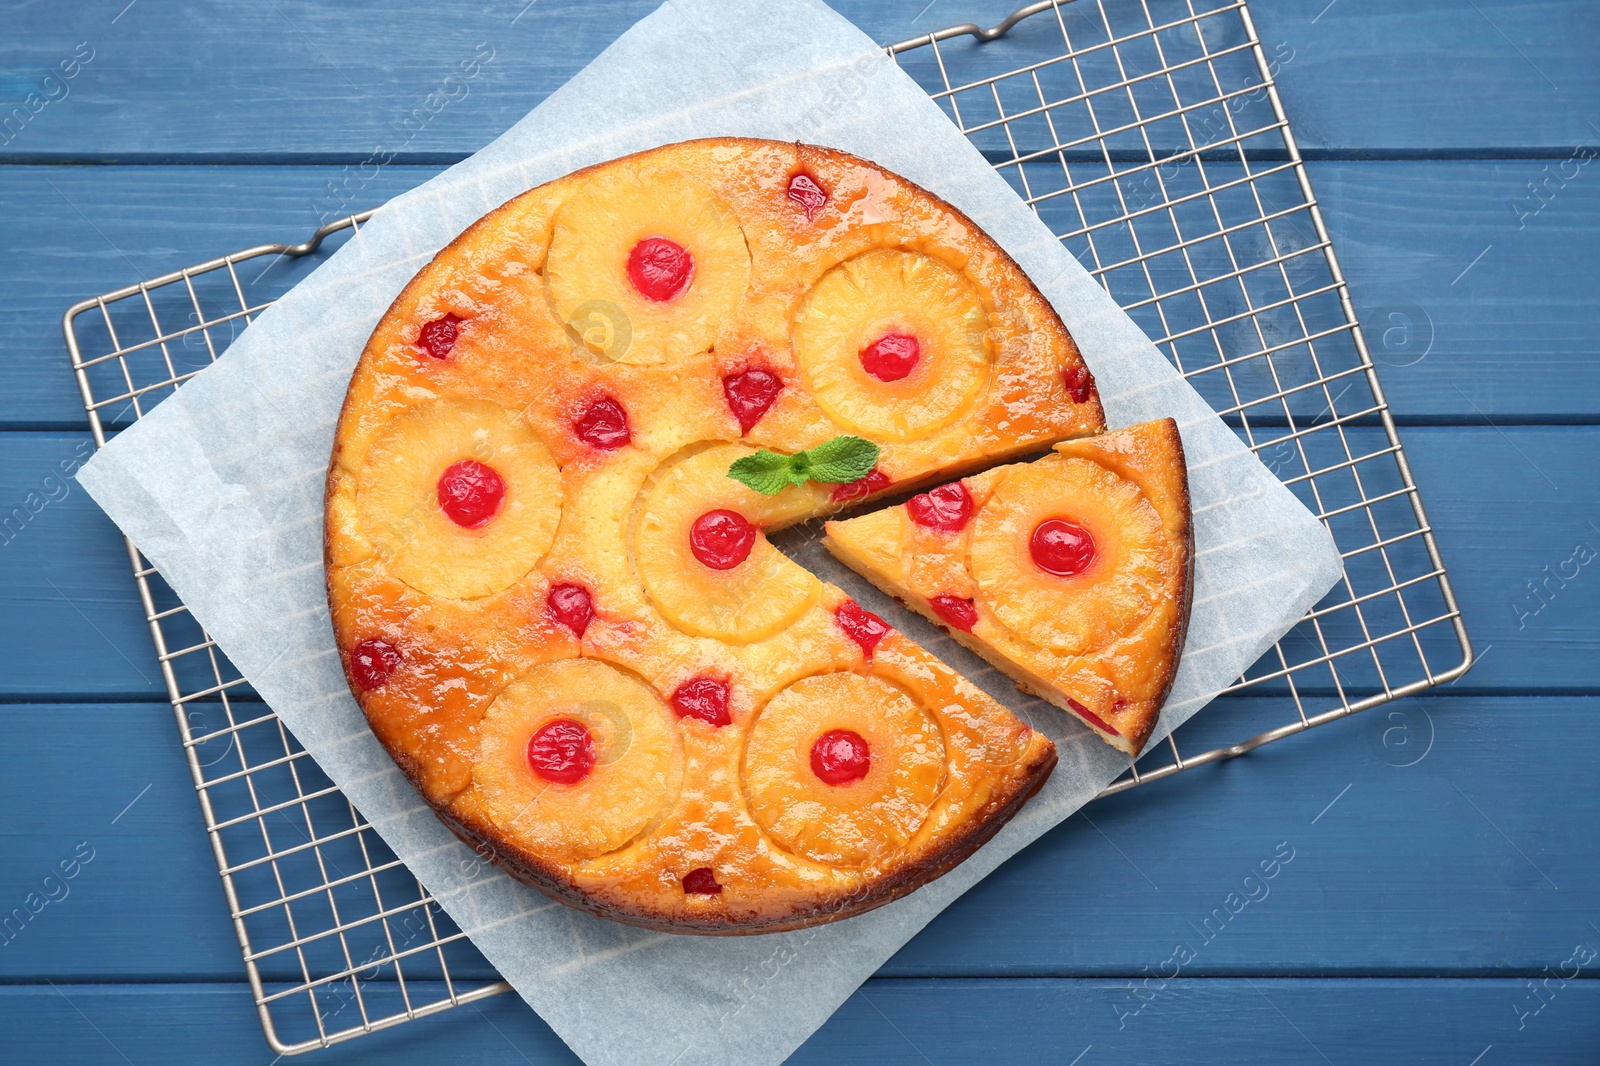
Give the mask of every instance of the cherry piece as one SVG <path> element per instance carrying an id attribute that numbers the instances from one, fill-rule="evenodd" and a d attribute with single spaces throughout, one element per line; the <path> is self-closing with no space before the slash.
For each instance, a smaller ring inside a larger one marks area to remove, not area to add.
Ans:
<path id="1" fill-rule="evenodd" d="M 907 501 L 906 506 L 913 520 L 919 525 L 944 532 L 959 532 L 971 518 L 973 507 L 972 497 L 962 482 L 953 482 L 917 495 Z"/>
<path id="2" fill-rule="evenodd" d="M 970 632 L 978 620 L 978 615 L 972 600 L 945 594 L 933 597 L 929 602 L 934 613 L 949 625 L 960 630 Z"/>
<path id="3" fill-rule="evenodd" d="M 448 358 L 458 338 L 460 318 L 452 314 L 447 314 L 441 318 L 427 322 L 420 329 L 417 344 L 431 357 L 440 360 Z"/>
<path id="4" fill-rule="evenodd" d="M 626 411 L 617 401 L 608 396 L 603 396 L 596 400 L 572 422 L 575 435 L 581 440 L 595 448 L 603 450 L 613 450 L 627 445 L 631 440 L 631 431 Z"/>
<path id="5" fill-rule="evenodd" d="M 1038 523 L 1030 538 L 1030 553 L 1036 566 L 1048 573 L 1062 577 L 1071 577 L 1089 568 L 1097 557 L 1096 545 L 1089 531 L 1071 521 L 1053 518 Z"/>
<path id="6" fill-rule="evenodd" d="M 862 647 L 865 657 L 870 660 L 877 645 L 892 628 L 880 617 L 862 608 L 853 601 L 846 601 L 834 612 L 837 622 L 846 634 Z"/>
<path id="7" fill-rule="evenodd" d="M 1080 364 L 1065 369 L 1063 373 L 1064 384 L 1069 397 L 1076 403 L 1084 403 L 1089 400 L 1094 384 L 1092 377 L 1084 365 Z"/>
<path id="8" fill-rule="evenodd" d="M 808 221 L 812 221 L 815 215 L 827 202 L 828 194 L 812 176 L 802 172 L 793 176 L 788 184 L 787 193 L 788 198 L 803 210 Z"/>
<path id="9" fill-rule="evenodd" d="M 492 520 L 502 505 L 506 492 L 506 485 L 502 477 L 492 468 L 478 461 L 469 459 L 456 462 L 447 467 L 437 482 L 436 493 L 439 506 L 452 521 L 464 528 L 473 529 L 480 528 Z"/>
<path id="10" fill-rule="evenodd" d="M 637 243 L 629 254 L 627 265 L 627 274 L 635 289 L 647 299 L 658 302 L 670 301 L 680 295 L 689 286 L 694 270 L 694 259 L 685 248 L 670 239 L 656 236 L 646 238 Z"/>
<path id="11" fill-rule="evenodd" d="M 858 354 L 864 371 L 881 380 L 887 382 L 900 380 L 910 374 L 920 360 L 920 344 L 914 336 L 900 333 L 891 333 L 870 344 Z"/>
<path id="12" fill-rule="evenodd" d="M 703 514 L 692 524 L 690 532 L 690 548 L 696 559 L 709 568 L 717 570 L 729 570 L 743 562 L 749 555 L 755 543 L 758 529 L 740 515 L 727 509 L 718 509 Z"/>
<path id="13" fill-rule="evenodd" d="M 1094 726 L 1112 735 L 1120 736 L 1119 731 L 1108 723 L 1091 712 L 1077 701 L 1069 697 L 1067 701 L 1070 709 Z M 1116 704 L 1120 706 L 1124 701 L 1119 699 Z"/>
<path id="14" fill-rule="evenodd" d="M 853 730 L 835 729 L 825 733 L 814 742 L 810 754 L 811 769 L 819 779 L 830 785 L 847 785 L 859 780 L 867 775 L 871 763 L 870 750 L 866 740 Z"/>
<path id="15" fill-rule="evenodd" d="M 547 609 L 554 620 L 570 629 L 580 640 L 594 616 L 591 595 L 585 587 L 575 584 L 560 584 L 552 587 L 547 598 Z"/>
<path id="16" fill-rule="evenodd" d="M 590 774 L 597 762 L 596 747 L 591 733 L 584 724 L 573 719 L 563 718 L 549 722 L 534 733 L 527 744 L 527 760 L 534 773 L 545 780 L 557 784 L 570 785 L 578 783 Z"/>
<path id="17" fill-rule="evenodd" d="M 739 373 L 726 376 L 723 380 L 723 388 L 727 404 L 741 426 L 742 433 L 747 433 L 769 410 L 784 386 L 782 379 L 772 372 L 757 368 L 749 368 Z"/>
<path id="18" fill-rule="evenodd" d="M 720 727 L 730 724 L 729 702 L 730 690 L 726 681 L 709 677 L 698 677 L 685 682 L 676 689 L 669 700 L 678 718 L 696 718 L 714 727 Z"/>
<path id="19" fill-rule="evenodd" d="M 837 485 L 830 493 L 830 499 L 836 503 L 865 497 L 889 487 L 893 480 L 876 467 L 871 472 L 856 481 Z"/>
<path id="20" fill-rule="evenodd" d="M 717 895 L 721 893 L 724 887 L 715 880 L 714 870 L 710 867 L 703 867 L 692 870 L 682 877 L 683 890 L 686 894 Z"/>
<path id="21" fill-rule="evenodd" d="M 382 687 L 386 684 L 393 672 L 404 660 L 397 648 L 385 641 L 377 638 L 368 638 L 357 643 L 352 649 L 350 655 L 350 670 L 358 686 L 364 691 L 371 691 Z"/>

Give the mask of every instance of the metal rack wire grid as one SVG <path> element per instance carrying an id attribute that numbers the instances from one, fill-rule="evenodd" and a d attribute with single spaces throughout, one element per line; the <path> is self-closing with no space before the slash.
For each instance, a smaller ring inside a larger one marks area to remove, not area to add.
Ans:
<path id="1" fill-rule="evenodd" d="M 1278 645 L 1226 691 L 1269 698 L 1218 701 L 1106 790 L 1106 795 L 1224 758 L 1456 678 L 1472 664 L 1470 644 L 1272 75 L 1293 51 L 1263 45 L 1243 1 L 1202 7 L 1192 0 L 1047 0 L 1019 10 L 994 29 L 960 25 L 889 46 L 888 50 L 1279 477 L 1329 526 L 1345 561 L 1344 579 Z M 509 989 L 313 762 L 129 541 L 127 547 L 263 1026 L 273 1051 L 288 1055 L 323 1047 Z M 65 338 L 97 447 L 218 357 L 242 328 L 368 218 L 366 213 L 327 224 L 301 245 L 264 244 L 77 303 L 64 316 Z"/>

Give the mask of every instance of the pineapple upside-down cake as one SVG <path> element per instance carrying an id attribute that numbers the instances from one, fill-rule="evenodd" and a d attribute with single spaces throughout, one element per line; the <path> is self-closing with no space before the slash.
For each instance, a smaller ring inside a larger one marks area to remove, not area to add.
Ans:
<path id="1" fill-rule="evenodd" d="M 1137 756 L 1150 736 L 1173 679 L 1184 636 L 1192 587 L 1192 528 L 1181 440 L 1172 418 L 1060 443 L 1044 459 L 995 468 L 914 496 L 903 506 L 828 524 L 824 545 L 848 565 L 897 599 L 928 617 L 1015 681 L 1018 687 L 1075 714 L 1109 744 Z"/>
<path id="2" fill-rule="evenodd" d="M 327 479 L 326 555 L 333 627 L 350 685 L 376 735 L 440 817 L 462 838 L 516 877 L 570 904 L 622 921 L 678 932 L 753 933 L 832 921 L 893 900 L 953 867 L 987 839 L 1043 784 L 1056 760 L 1055 746 L 917 644 L 776 550 L 767 532 L 1103 431 L 1095 385 L 1062 323 L 1017 266 L 967 218 L 920 188 L 863 160 L 831 149 L 739 138 L 666 146 L 577 172 L 520 195 L 476 222 L 415 276 L 376 327 L 349 384 Z M 1052 642 L 1055 631 L 1181 624 L 1186 598 L 1142 613 L 1131 599 L 1168 596 L 1177 543 L 1152 531 L 1183 495 L 1181 455 L 1149 451 L 1138 461 L 1177 463 L 1147 479 L 1136 461 L 1102 463 L 1113 481 L 1074 480 L 1075 505 L 1056 515 L 1019 473 L 974 474 L 975 527 L 933 562 L 973 576 L 950 585 L 1004 625 L 1061 659 L 1097 653 Z M 1103 587 L 1089 607 L 1020 573 L 1027 558 L 1004 559 L 1036 513 L 1090 527 L 1107 560 L 1139 562 L 1136 576 Z M 1146 703 L 1175 668 L 1177 644 L 1165 662 L 1145 653 L 1139 678 L 1091 662 L 1075 698 L 1102 709 L 1118 684 Z"/>

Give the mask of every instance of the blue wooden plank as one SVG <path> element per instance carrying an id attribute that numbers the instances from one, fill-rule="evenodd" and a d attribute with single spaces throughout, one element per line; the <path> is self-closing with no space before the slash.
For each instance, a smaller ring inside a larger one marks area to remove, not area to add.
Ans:
<path id="1" fill-rule="evenodd" d="M 1585 931 L 1596 904 L 1593 844 L 1566 831 L 1600 813 L 1591 789 L 1552 799 L 1546 774 L 1581 773 L 1580 761 L 1556 754 L 1528 723 L 1549 713 L 1557 735 L 1588 735 L 1588 702 L 1487 697 L 1407 700 L 1260 750 L 1242 759 L 1191 771 L 1091 806 L 946 911 L 884 969 L 895 975 L 1111 975 L 1158 973 L 1176 951 L 1188 974 L 1418 975 L 1537 971 L 1540 959 Z M 1253 701 L 1208 709 L 1200 735 L 1230 740 L 1292 719 L 1290 714 Z"/>
<path id="2" fill-rule="evenodd" d="M 1375 7 L 1310 0 L 1306 3 L 1262 3 L 1250 5 L 1264 46 L 1287 49 L 1276 76 L 1296 138 L 1303 147 L 1356 154 L 1463 153 L 1594 144 L 1597 134 L 1591 123 L 1600 94 L 1600 69 L 1591 61 L 1599 11 L 1584 3 L 1538 2 L 1488 3 L 1448 0 Z"/>
<path id="3" fill-rule="evenodd" d="M 1600 478 L 1600 441 L 1591 427 L 1538 427 L 1467 430 L 1419 427 L 1402 430 L 1402 438 L 1476 647 L 1478 663 L 1455 687 L 1468 691 L 1503 692 L 1563 691 L 1592 693 L 1600 691 L 1600 650 L 1595 645 L 1597 627 L 1588 615 L 1599 601 L 1594 594 L 1600 538 L 1593 493 Z"/>
<path id="4" fill-rule="evenodd" d="M 156 661 L 154 647 L 132 577 L 130 561 L 121 534 L 68 475 L 93 452 L 88 434 L 24 434 L 0 435 L 0 567 L 7 608 L 0 616 L 0 646 L 5 649 L 4 693 L 50 697 L 84 685 L 95 692 L 164 697 L 166 691 Z"/>
<path id="5" fill-rule="evenodd" d="M 33 808 L 36 816 L 0 827 L 5 855 L 0 909 L 0 970 L 9 980 L 34 976 L 65 977 L 72 972 L 112 978 L 137 974 L 154 958 L 165 957 L 178 968 L 222 979 L 242 978 L 244 970 L 171 710 L 166 704 L 97 706 L 66 704 L 7 706 L 3 711 L 14 729 L 29 720 L 28 737 L 7 748 L 15 761 L 0 788 L 0 805 L 11 811 Z M 45 792 L 61 797 L 46 806 L 35 799 Z M 73 960 L 68 969 L 50 962 Z"/>
<path id="6" fill-rule="evenodd" d="M 1600 228 L 1600 182 L 1590 180 L 1599 164 L 1585 158 L 1552 160 L 1311 163 L 1307 167 L 1392 409 L 1403 420 L 1431 422 L 1594 421 L 1600 399 L 1600 365 L 1592 286 L 1595 239 Z M 1287 172 L 1255 178 L 1251 193 L 1237 188 L 1173 211 L 1147 214 L 1130 226 L 1104 226 L 1089 237 L 1069 236 L 1065 244 L 1089 269 L 1102 269 L 1110 290 L 1152 337 L 1179 336 L 1177 355 L 1201 392 L 1219 409 L 1246 408 L 1248 417 L 1284 417 L 1281 389 L 1356 369 L 1359 359 L 1312 223 L 1295 177 Z M 1160 186 L 1128 179 L 1122 191 L 1103 184 L 1080 197 L 1057 197 L 1040 203 L 1041 216 L 1055 233 L 1071 235 L 1140 206 L 1195 196 L 1250 178 L 1238 162 L 1179 167 L 1162 174 Z M 1347 382 L 1294 395 L 1286 404 L 1303 420 L 1325 413 L 1333 397 L 1341 414 L 1368 409 L 1372 401 L 1364 383 L 1346 391 Z M 1208 367 L 1275 347 L 1270 371 L 1263 358 L 1236 364 L 1228 377 Z M 1267 226 L 1246 224 L 1262 213 L 1289 212 Z M 1325 333 L 1311 351 L 1291 339 Z M 1093 181 L 1098 172 L 1079 166 L 1072 180 Z M 1222 224 L 1237 227 L 1225 242 L 1211 237 Z M 1284 256 L 1282 267 L 1258 266 Z M 1181 293 L 1154 305 L 1153 297 Z"/>
<path id="7" fill-rule="evenodd" d="M 1124 981 L 1061 981 L 873 980 L 863 987 L 789 1060 L 797 1066 L 1031 1063 L 1098 1064 L 1132 1062 L 1161 1066 L 1217 1060 L 1253 1066 L 1325 1066 L 1330 1062 L 1399 1062 L 1456 1066 L 1538 1062 L 1544 1066 L 1588 1066 L 1600 1028 L 1600 982 L 1579 979 L 1531 991 L 1523 980 L 1177 980 L 1145 1002 L 1133 997 Z M 79 1066 L 157 1061 L 175 1066 L 266 1062 L 271 1056 L 261 1039 L 244 985 L 189 984 L 158 986 L 101 985 L 21 986 L 0 989 L 0 1035 L 19 1062 Z M 496 998 L 317 1053 L 320 1062 L 562 1063 L 578 1061 L 527 1007 L 510 995 Z M 1127 1004 L 1144 1002 L 1141 1013 L 1129 1017 Z"/>
<path id="8" fill-rule="evenodd" d="M 165 691 L 121 534 L 68 475 L 93 452 L 88 435 L 28 434 L 0 437 L 0 549 L 8 609 L 0 617 L 0 644 L 6 648 L 5 693 L 53 696 L 82 684 L 100 692 L 164 698 Z"/>
<path id="9" fill-rule="evenodd" d="M 1483 662 L 1456 686 L 1093 806 L 1003 867 L 915 939 L 796 1056 L 795 1062 L 1149 1061 L 1591 1062 L 1600 1026 L 1594 982 L 1559 977 L 1594 974 L 1597 853 L 1586 827 L 1599 815 L 1587 765 L 1600 682 L 1589 574 L 1600 542 L 1591 505 L 1600 461 L 1591 259 L 1600 213 L 1587 154 L 1600 79 L 1590 54 L 1600 12 L 1581 4 L 1432 2 L 1392 12 L 1297 0 L 1254 10 L 1303 148 L 1338 248 L 1396 412 L 1413 423 L 1403 434 Z M 159 703 L 73 703 L 72 699 L 148 700 L 162 691 L 119 537 L 62 472 L 83 456 L 79 409 L 56 327 L 71 300 L 262 239 L 296 238 L 321 219 L 389 197 L 437 168 L 388 166 L 370 181 L 350 179 L 348 166 L 378 148 L 430 163 L 470 153 L 557 86 L 654 0 L 601 7 L 560 0 L 484 9 L 457 4 L 387 7 L 381 17 L 406 33 L 370 33 L 371 5 L 190 9 L 117 2 L 104 9 L 33 5 L 0 43 L 0 102 L 16 101 L 77 60 L 66 94 L 4 129 L 0 159 L 327 161 L 327 167 L 0 167 L 9 216 L 0 293 L 14 313 L 0 351 L 0 428 L 58 431 L 0 434 L 0 583 L 10 594 L 1 630 L 10 731 L 0 808 L 28 813 L 0 827 L 0 907 L 24 908 L 0 937 L 0 1037 L 18 1062 L 266 1061 L 169 709 Z M 326 1052 L 325 1058 L 574 1061 L 551 1032 L 512 996 Z M 956 20 L 994 21 L 1010 0 L 840 3 L 881 41 Z M 1282 699 L 1222 700 L 1182 734 L 1186 754 L 1287 720 Z M 1042 20 L 1010 42 L 948 54 L 991 70 L 1041 56 L 1055 30 Z M 1416 655 L 1402 643 L 1338 669 L 1346 686 L 1372 686 L 1380 665 L 1399 680 Z M 311 265 L 274 268 L 255 291 L 276 292 Z M 1363 608 L 1382 627 L 1407 605 L 1388 596 Z M 1347 501 L 1355 486 L 1319 478 L 1324 507 Z M 354 1020 L 347 996 L 323 1001 L 330 1023 Z M 1300 686 L 1310 712 L 1327 706 L 1326 683 Z M 1078 3 L 1066 15 L 1080 34 L 1098 10 Z M 204 361 L 198 347 L 166 353 L 182 370 Z M 1448 666 L 1449 639 L 1424 646 L 1434 668 Z M 1392 549 L 1399 567 L 1426 565 L 1410 545 Z M 1360 628 L 1337 616 L 1326 627 L 1337 640 Z M 1343 518 L 1342 538 L 1382 536 Z M 1352 449 L 1371 451 L 1376 432 L 1354 430 Z M 297 979 L 294 965 L 271 959 L 268 974 Z M 455 972 L 488 976 L 469 952 Z M 1392 487 L 1373 465 L 1367 494 Z M 1463 163 L 1370 163 L 1445 156 Z M 157 303 L 164 323 L 191 310 Z M 1408 521 L 1401 502 L 1378 523 Z"/>
<path id="10" fill-rule="evenodd" d="M 1278 744 L 1227 764 L 1205 767 L 1096 803 L 1002 867 L 932 923 L 883 969 L 893 976 L 1136 976 L 1159 971 L 1181 943 L 1191 955 L 1181 967 L 1188 976 L 1533 975 L 1583 935 L 1599 904 L 1600 854 L 1592 834 L 1571 832 L 1600 818 L 1587 761 L 1600 739 L 1600 702 L 1593 698 L 1441 697 L 1398 703 Z M 32 812 L 0 826 L 0 906 L 26 908 L 30 893 L 61 896 L 4 934 L 0 980 L 232 980 L 243 971 L 169 710 L 161 705 L 56 705 L 6 707 L 9 771 L 0 780 L 0 808 Z M 1293 719 L 1281 702 L 1233 698 L 1208 709 L 1183 741 L 1189 754 Z M 276 871 L 291 892 L 321 883 L 314 856 L 285 860 Z M 307 840 L 297 811 L 268 818 L 266 828 L 280 849 Z M 257 950 L 286 942 L 280 910 L 249 919 Z M 357 873 L 363 860 L 353 840 L 322 850 L 336 877 Z M 337 896 L 346 922 L 373 912 L 370 887 L 357 882 Z M 325 898 L 294 904 L 302 932 L 330 927 Z M 239 888 L 246 907 L 278 899 L 275 880 L 243 877 Z M 336 973 L 346 965 L 332 943 L 307 948 L 313 973 Z M 281 770 L 255 775 L 264 805 L 292 796 Z M 255 824 L 223 834 L 231 863 L 250 857 Z M 299 960 L 283 953 L 261 963 L 271 979 L 299 979 Z M 451 959 L 457 977 L 491 976 L 483 961 L 465 953 Z M 354 957 L 369 958 L 381 934 L 371 930 L 350 934 Z M 234 765 L 224 751 L 205 754 L 215 778 Z M 332 801 L 315 806 L 321 833 L 334 829 Z M 70 879 L 59 875 L 81 848 L 93 854 Z M 218 789 L 220 817 L 248 809 Z M 398 874 L 384 882 L 389 907 L 401 898 Z M 407 977 L 427 977 L 428 958 L 408 962 Z M 308 790 L 321 779 L 302 766 Z"/>
<path id="11" fill-rule="evenodd" d="M 1600 408 L 1600 330 L 1589 322 L 1594 314 L 1595 249 L 1600 239 L 1600 162 L 1552 159 L 1497 162 L 1396 163 L 1375 165 L 1311 164 L 1311 175 L 1383 385 L 1398 416 L 1440 422 L 1539 422 L 1592 421 Z"/>
<path id="12" fill-rule="evenodd" d="M 15 426 L 81 426 L 87 423 L 61 335 L 61 319 L 68 306 L 86 298 L 258 244 L 303 241 L 323 222 L 375 206 L 429 178 L 440 169 L 393 166 L 367 177 L 347 177 L 343 169 L 198 167 L 94 168 L 0 167 L 0 198 L 14 209 L 0 239 L 0 296 L 11 313 L 11 327 L 0 340 L 0 424 Z M 135 387 L 199 369 L 210 360 L 204 337 L 193 333 L 187 339 L 131 358 Z M 274 299 L 326 257 L 318 254 L 304 260 L 262 259 L 239 267 L 239 284 L 252 306 Z M 154 302 L 157 320 L 168 334 L 197 324 L 197 313 L 182 285 L 161 291 Z M 122 345 L 131 346 L 154 337 L 149 311 L 137 300 L 120 303 L 113 324 Z M 199 281 L 197 295 L 207 320 L 240 310 L 226 272 Z M 85 358 L 103 354 L 113 348 L 97 314 L 80 319 Z M 92 373 L 97 397 L 106 398 L 128 390 L 119 365 L 109 362 Z M 218 330 L 212 343 L 223 348 L 242 321 Z M 103 418 L 132 417 L 127 404 L 106 408 Z"/>
<path id="13" fill-rule="evenodd" d="M 1463 691 L 1600 693 L 1600 634 L 1594 597 L 1584 591 L 1595 564 L 1583 560 L 1600 547 L 1592 509 L 1592 486 L 1600 480 L 1600 427 L 1413 427 L 1403 430 L 1404 443 L 1482 661 L 1457 687 Z M 0 698 L 105 698 L 163 694 L 120 538 L 84 493 L 46 481 L 80 447 L 81 436 L 41 433 L 0 433 L 0 522 L 22 523 L 18 534 L 7 527 L 0 556 L 0 582 L 18 608 L 0 617 L 0 638 L 10 650 L 9 668 L 0 679 Z M 1352 609 L 1337 611 L 1323 623 L 1330 641 L 1358 642 L 1363 620 L 1374 637 L 1405 626 L 1435 616 L 1443 609 L 1433 585 L 1425 582 L 1403 593 L 1364 600 L 1359 620 Z M 1404 497 L 1375 507 L 1376 529 L 1359 510 L 1336 520 L 1347 550 L 1416 529 Z M 1346 430 L 1352 453 L 1379 456 L 1359 466 L 1368 497 L 1395 490 L 1399 480 L 1378 429 Z M 1408 639 L 1385 643 L 1379 657 L 1395 683 L 1422 677 L 1422 664 Z M 1381 554 L 1371 550 L 1351 563 L 1352 589 L 1358 597 L 1376 593 L 1390 583 Z M 1382 684 L 1370 656 L 1346 656 L 1339 661 L 1341 685 L 1370 692 Z M 1401 581 L 1427 573 L 1431 565 L 1415 538 L 1386 549 Z M 1424 648 L 1431 670 L 1442 673 L 1460 658 L 1448 626 L 1435 626 Z M 1349 470 L 1318 478 L 1326 507 L 1357 499 Z M 1345 450 L 1330 430 L 1306 439 L 1314 466 L 1339 460 Z M 1296 680 L 1306 691 L 1333 692 L 1333 676 L 1326 672 Z M 1298 454 L 1273 455 L 1285 475 L 1299 472 Z M 1299 660 L 1315 657 L 1314 636 L 1295 638 Z M 174 646 L 194 633 L 174 621 Z M 186 692 L 203 687 L 198 676 L 186 675 Z M 50 503 L 48 494 L 64 490 L 66 498 Z M 1334 595 L 1348 601 L 1350 592 L 1341 585 Z"/>
<path id="14" fill-rule="evenodd" d="M 1525 190 L 1551 162 L 1313 163 L 1312 174 L 1393 408 L 1404 418 L 1451 422 L 1593 420 L 1600 411 L 1600 309 L 1589 296 L 1595 247 L 1600 244 L 1600 184 L 1590 163 L 1540 201 Z M 16 207 L 0 239 L 0 297 L 13 314 L 0 341 L 0 427 L 82 425 L 82 405 L 61 345 L 60 314 L 80 299 L 261 242 L 300 240 L 324 219 L 379 203 L 438 172 L 436 167 L 385 167 L 370 181 L 346 178 L 341 168 L 263 167 L 0 167 L 0 197 Z M 209 359 L 198 333 L 162 352 L 151 348 L 132 363 L 140 385 L 168 374 L 166 358 L 181 372 L 196 369 Z M 277 296 L 321 259 L 244 268 L 240 278 L 252 302 Z M 155 297 L 159 319 L 168 331 L 193 324 L 194 309 L 181 287 Z M 152 337 L 147 309 L 129 300 L 115 322 L 124 345 Z M 234 299 L 225 275 L 196 283 L 205 313 L 217 315 Z M 95 371 L 97 395 L 107 398 L 126 388 L 115 363 Z M 1277 239 L 1313 241 L 1302 215 L 1278 224 Z M 106 350 L 104 332 L 93 315 L 85 317 L 83 343 L 90 352 Z M 1274 391 L 1259 368 L 1245 363 L 1237 375 L 1260 395 Z M 1235 356 L 1260 346 L 1251 328 L 1240 324 L 1241 335 L 1226 337 Z M 1300 373 L 1306 353 L 1294 349 L 1278 355 L 1281 373 Z M 1201 384 L 1221 406 L 1236 404 L 1220 381 Z M 1338 368 L 1335 337 L 1323 345 L 1324 373 Z M 1238 298 L 1237 286 L 1212 286 L 1225 300 Z M 1167 290 L 1189 282 L 1187 273 L 1164 278 Z M 1318 394 L 1305 413 L 1313 415 L 1326 398 Z M 1246 255 L 1260 234 L 1242 235 Z M 212 340 L 225 346 L 230 332 L 224 327 Z M 120 402 L 105 413 L 128 413 Z"/>
<path id="15" fill-rule="evenodd" d="M 527 4 L 424 3 L 322 5 L 288 0 L 265 6 L 162 5 L 36 5 L 0 48 L 7 113 L 13 116 L 0 155 L 12 159 L 171 159 L 182 155 L 267 161 L 289 158 L 358 161 L 377 147 L 415 159 L 459 158 L 486 143 L 570 77 L 635 20 L 656 6 L 654 0 L 595 5 L 572 0 Z M 1279 78 L 1303 146 L 1339 150 L 1454 151 L 1589 144 L 1600 78 L 1587 47 L 1597 30 L 1593 6 L 1504 0 L 1474 4 L 1448 0 L 1381 13 L 1313 0 L 1258 5 L 1259 34 L 1279 65 Z M 956 22 L 997 22 L 1018 0 L 837 0 L 836 7 L 876 40 L 889 43 Z M 951 44 L 948 55 L 956 70 L 989 71 L 1036 61 L 1060 46 L 1060 33 L 1048 13 L 972 57 L 973 45 Z M 1097 7 L 1076 3 L 1063 16 L 1081 43 L 1105 39 Z M 1216 49 L 1234 43 L 1238 19 L 1216 18 L 1207 41 Z M 1116 31 L 1128 33 L 1137 5 L 1109 5 Z M 1140 69 L 1154 61 L 1151 49 L 1129 45 L 1127 61 Z M 1162 21 L 1183 17 L 1183 4 L 1150 4 Z M 1169 50 L 1183 46 L 1180 32 L 1167 40 Z"/>

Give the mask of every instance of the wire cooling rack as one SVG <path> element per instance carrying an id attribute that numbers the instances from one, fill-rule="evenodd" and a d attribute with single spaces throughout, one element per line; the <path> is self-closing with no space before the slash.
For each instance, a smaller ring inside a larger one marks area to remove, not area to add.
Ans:
<path id="1" fill-rule="evenodd" d="M 1227 692 L 1264 699 L 1222 700 L 1179 732 L 1146 756 L 1105 795 L 1214 761 L 1456 678 L 1471 665 L 1471 647 L 1272 76 L 1294 51 L 1260 41 L 1244 2 L 1198 7 L 1193 0 L 1047 0 L 1019 10 L 995 28 L 952 26 L 887 48 L 1276 474 L 1329 526 L 1345 561 L 1343 581 Z M 226 659 L 130 541 L 127 546 L 267 1040 L 282 1055 L 323 1047 L 508 990 Z M 325 225 L 303 244 L 264 244 L 77 303 L 64 316 L 65 336 L 97 447 L 215 359 L 243 327 L 369 216 L 363 213 Z"/>

